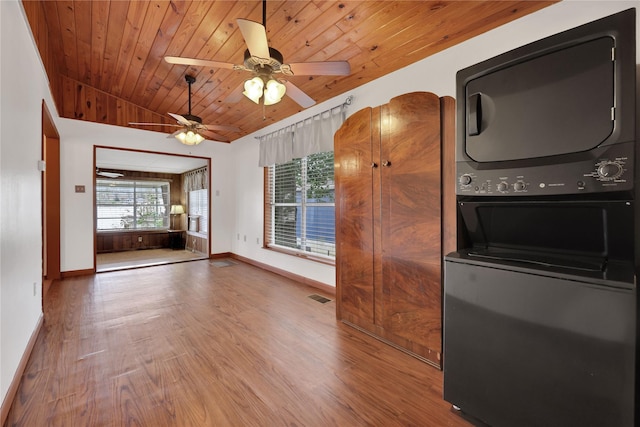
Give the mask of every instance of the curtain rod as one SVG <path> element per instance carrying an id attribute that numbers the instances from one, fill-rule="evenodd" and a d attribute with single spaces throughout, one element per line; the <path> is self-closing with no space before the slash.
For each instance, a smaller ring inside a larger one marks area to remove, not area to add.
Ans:
<path id="1" fill-rule="evenodd" d="M 289 127 L 295 128 L 298 125 L 313 117 L 320 116 L 328 112 L 332 112 L 334 110 L 338 108 L 345 108 L 351 104 L 353 99 L 353 95 L 349 95 L 342 104 L 336 106 L 328 109 L 299 121 L 291 125 L 286 126 L 277 130 L 273 131 L 261 136 L 253 137 L 258 140 L 264 137 L 273 133 L 278 132 Z"/>

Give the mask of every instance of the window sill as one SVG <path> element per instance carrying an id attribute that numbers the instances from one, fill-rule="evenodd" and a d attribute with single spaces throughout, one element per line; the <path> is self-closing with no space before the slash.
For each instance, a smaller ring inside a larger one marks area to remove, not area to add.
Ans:
<path id="1" fill-rule="evenodd" d="M 168 228 L 166 229 L 130 229 L 108 230 L 97 230 L 96 233 L 99 234 L 118 234 L 131 233 L 129 234 L 142 233 L 148 234 L 155 233 L 166 233 L 170 231 Z"/>
<path id="2" fill-rule="evenodd" d="M 305 253 L 292 250 L 288 250 L 280 247 L 268 246 L 263 246 L 263 250 L 264 249 L 288 255 L 297 257 L 327 265 L 335 266 L 335 259 L 332 259 L 314 255 L 310 253 Z"/>
<path id="3" fill-rule="evenodd" d="M 193 231 L 187 230 L 187 235 L 194 236 L 196 236 L 204 238 L 208 238 L 208 234 L 206 233 L 197 232 Z"/>

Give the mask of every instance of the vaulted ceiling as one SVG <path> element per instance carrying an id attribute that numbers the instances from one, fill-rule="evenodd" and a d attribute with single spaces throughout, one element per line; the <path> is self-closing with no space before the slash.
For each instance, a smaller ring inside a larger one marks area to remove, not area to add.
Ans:
<path id="1" fill-rule="evenodd" d="M 238 94 L 244 81 L 252 76 L 247 71 L 201 66 L 171 65 L 164 60 L 164 56 L 178 56 L 236 64 L 243 64 L 246 45 L 236 21 L 241 18 L 263 23 L 263 2 L 235 0 L 201 1 L 42 1 L 24 0 L 23 4 L 50 81 L 58 112 L 64 117 L 125 126 L 131 122 L 176 123 L 167 113 L 187 114 L 188 110 L 188 88 L 184 75 L 192 75 L 197 79 L 192 86 L 192 114 L 202 117 L 204 123 L 239 127 L 241 132 L 215 131 L 225 139 L 232 140 L 299 112 L 303 108 L 286 95 L 280 103 L 265 108 Z M 283 53 L 285 63 L 320 61 L 348 61 L 351 69 L 349 76 L 284 76 L 318 103 L 355 88 L 484 32 L 547 6 L 555 1 L 331 1 L 269 0 L 266 4 L 266 29 L 269 45 Z M 169 133 L 176 129 L 163 126 L 136 127 Z"/>

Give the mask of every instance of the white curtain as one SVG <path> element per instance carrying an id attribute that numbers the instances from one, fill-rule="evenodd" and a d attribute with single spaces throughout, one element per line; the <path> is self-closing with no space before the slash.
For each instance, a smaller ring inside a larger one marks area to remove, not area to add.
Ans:
<path id="1" fill-rule="evenodd" d="M 260 148 L 259 166 L 263 167 L 278 164 L 286 163 L 296 158 L 300 158 L 317 153 L 333 151 L 334 135 L 345 120 L 346 103 L 297 123 L 266 135 L 259 138 Z"/>
<path id="2" fill-rule="evenodd" d="M 199 190 L 208 188 L 208 167 L 202 168 L 187 172 L 183 176 L 183 191 L 187 193 L 191 191 Z"/>
<path id="3" fill-rule="evenodd" d="M 275 164 L 280 164 L 288 162 L 292 159 L 293 147 L 293 130 L 289 127 L 288 127 L 260 137 L 260 151 L 259 166 L 263 167 Z"/>

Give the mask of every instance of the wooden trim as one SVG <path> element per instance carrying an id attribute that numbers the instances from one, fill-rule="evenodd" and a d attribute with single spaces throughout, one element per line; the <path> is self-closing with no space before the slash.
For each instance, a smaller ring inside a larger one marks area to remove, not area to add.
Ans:
<path id="1" fill-rule="evenodd" d="M 277 268 L 236 254 L 230 254 L 230 257 L 246 263 L 260 268 L 301 283 L 308 286 L 318 289 L 332 296 L 335 296 L 335 287 L 326 284 L 318 281 Z"/>
<path id="2" fill-rule="evenodd" d="M 41 118 L 42 134 L 41 147 L 42 159 L 47 167 L 41 174 L 41 182 L 42 190 L 41 199 L 42 203 L 41 212 L 43 246 L 42 250 L 43 264 L 43 279 L 57 280 L 61 278 L 61 252 L 60 248 L 61 234 L 60 227 L 61 219 L 60 174 L 60 137 L 45 101 L 43 99 L 41 109 Z"/>
<path id="3" fill-rule="evenodd" d="M 305 252 L 294 250 L 288 250 L 284 248 L 280 247 L 272 246 L 266 246 L 262 248 L 265 249 L 280 253 L 287 255 L 305 259 L 311 261 L 316 262 L 327 265 L 335 266 L 336 264 L 335 259 L 324 258 L 322 257 L 311 255 Z"/>
<path id="4" fill-rule="evenodd" d="M 93 215 L 93 273 L 94 275 L 97 271 L 97 251 L 98 245 L 97 222 L 97 176 L 96 172 L 97 170 L 97 151 L 99 146 L 93 145 L 93 175 L 93 199 L 92 203 Z M 62 277 L 65 277 L 64 272 Z"/>
<path id="5" fill-rule="evenodd" d="M 93 269 L 76 270 L 70 271 L 66 271 L 62 272 L 62 279 L 66 279 L 66 278 L 82 276 L 95 274 L 96 272 L 95 268 L 91 268 Z"/>
<path id="6" fill-rule="evenodd" d="M 268 237 L 267 233 L 267 229 L 271 229 L 270 201 L 269 192 L 269 179 L 268 167 L 263 167 L 263 217 L 262 240 L 262 247 L 267 249 L 269 242 L 267 241 Z"/>
<path id="7" fill-rule="evenodd" d="M 18 367 L 10 384 L 0 409 L 0 425 L 5 425 L 6 420 L 14 400 L 23 375 L 39 334 L 44 322 L 44 317 L 41 312 L 35 328 L 31 335 L 24 352 L 20 360 Z"/>
<path id="8" fill-rule="evenodd" d="M 442 255 L 443 257 L 449 253 L 457 250 L 457 243 L 461 237 L 457 235 L 456 228 L 457 212 L 456 193 L 455 135 L 455 101 L 453 97 L 446 96 L 441 98 L 441 133 L 442 147 L 441 156 L 442 190 L 442 198 L 441 202 L 442 210 Z"/>
<path id="9" fill-rule="evenodd" d="M 442 190 L 441 194 L 442 224 L 442 257 L 456 250 L 456 211 L 457 207 L 456 200 L 456 175 L 455 152 L 455 101 L 452 97 L 446 96 L 441 98 L 441 158 Z"/>
<path id="10" fill-rule="evenodd" d="M 230 252 L 223 252 L 225 253 L 210 254 L 209 257 L 211 259 L 231 258 L 233 257 L 233 254 Z"/>
<path id="11" fill-rule="evenodd" d="M 53 280 L 48 279 L 44 279 L 43 281 L 42 288 L 42 295 L 43 307 L 44 305 L 44 301 L 53 283 Z"/>

